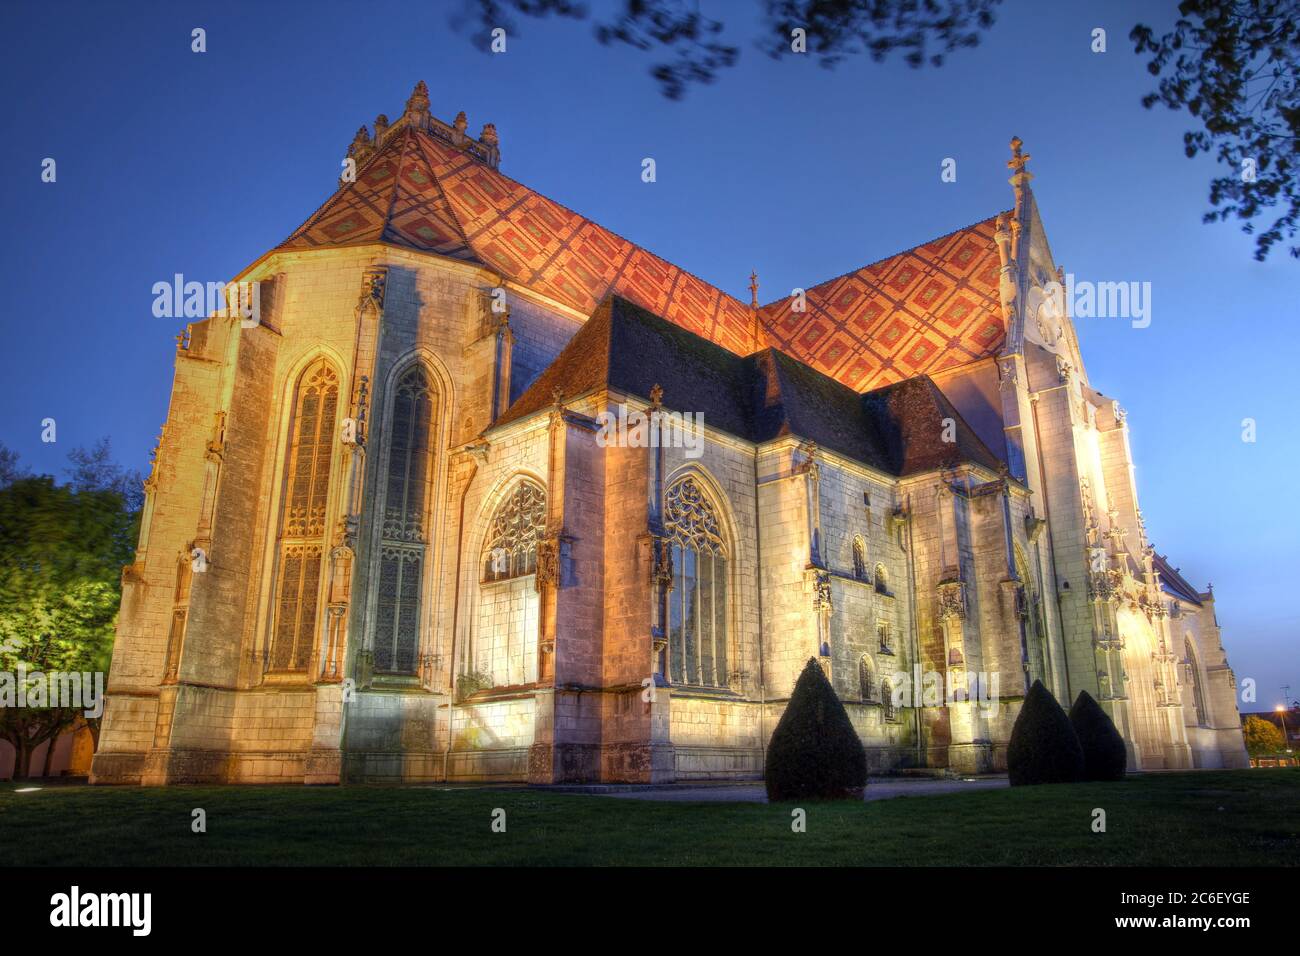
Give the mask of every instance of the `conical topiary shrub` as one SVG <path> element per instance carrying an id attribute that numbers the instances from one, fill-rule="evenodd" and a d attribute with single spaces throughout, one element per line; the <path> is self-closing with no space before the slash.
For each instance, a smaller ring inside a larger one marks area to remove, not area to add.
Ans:
<path id="1" fill-rule="evenodd" d="M 767 750 L 765 780 L 769 800 L 860 798 L 867 781 L 866 754 L 843 706 L 816 660 L 811 658 L 796 683 L 784 713 L 773 734 Z"/>
<path id="2" fill-rule="evenodd" d="M 1011 786 L 1075 782 L 1083 779 L 1084 761 L 1082 749 L 1069 718 L 1054 697 L 1040 681 L 1036 680 L 1026 696 L 1012 730 L 1007 755 L 1009 775 Z"/>
<path id="3" fill-rule="evenodd" d="M 1110 781 L 1123 779 L 1126 773 L 1127 753 L 1124 741 L 1110 717 L 1087 691 L 1081 691 L 1069 712 L 1069 718 L 1081 746 L 1084 758 L 1084 779 L 1092 781 Z"/>

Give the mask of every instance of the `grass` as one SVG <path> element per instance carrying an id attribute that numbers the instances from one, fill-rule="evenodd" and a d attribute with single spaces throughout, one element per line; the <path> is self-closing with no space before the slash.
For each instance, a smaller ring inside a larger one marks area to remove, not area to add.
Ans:
<path id="1" fill-rule="evenodd" d="M 1300 848 L 1300 769 L 1272 769 L 1135 776 L 1120 783 L 1043 786 L 900 798 L 866 803 L 807 803 L 807 832 L 791 832 L 791 805 L 658 802 L 520 789 L 440 789 L 436 787 L 181 787 L 157 789 L 48 786 L 38 792 L 16 793 L 17 784 L 0 786 L 0 866 L 68 865 L 678 865 L 1038 865 L 1075 866 L 1284 865 L 1294 861 Z M 192 809 L 206 810 L 207 833 L 191 833 Z M 506 810 L 506 833 L 491 832 L 492 810 Z M 1093 808 L 1106 810 L 1106 833 L 1092 832 Z"/>

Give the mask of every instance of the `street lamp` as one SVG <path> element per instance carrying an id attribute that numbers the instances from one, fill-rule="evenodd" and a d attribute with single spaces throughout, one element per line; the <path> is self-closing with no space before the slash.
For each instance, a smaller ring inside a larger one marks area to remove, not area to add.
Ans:
<path id="1" fill-rule="evenodd" d="M 1284 705 L 1278 705 L 1275 709 L 1281 722 L 1284 739 L 1284 746 L 1288 754 L 1292 753 L 1289 745 L 1289 738 L 1285 721 L 1285 714 L 1286 710 Z"/>

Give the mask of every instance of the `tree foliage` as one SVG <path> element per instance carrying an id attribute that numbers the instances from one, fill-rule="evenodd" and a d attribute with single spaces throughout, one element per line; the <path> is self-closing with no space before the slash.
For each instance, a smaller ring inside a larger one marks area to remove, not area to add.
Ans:
<path id="1" fill-rule="evenodd" d="M 765 772 L 766 791 L 770 800 L 859 798 L 867 780 L 866 754 L 843 706 L 816 659 L 810 659 L 797 681 L 785 710 L 773 734 L 767 750 Z"/>
<path id="2" fill-rule="evenodd" d="M 6 487 L 15 480 L 29 476 L 29 471 L 21 464 L 18 454 L 0 443 L 0 488 Z"/>
<path id="3" fill-rule="evenodd" d="M 121 567 L 131 560 L 138 532 L 138 510 L 129 507 L 125 486 L 131 479 L 110 461 L 107 441 L 91 449 L 72 452 L 72 481 L 59 485 L 49 476 L 20 476 L 0 487 L 0 671 L 15 675 L 57 672 L 107 672 L 119 605 Z M 73 723 L 82 710 L 69 708 L 0 707 L 0 735 L 14 746 L 18 754 L 17 776 L 26 775 L 31 754 L 42 742 L 54 738 Z"/>
<path id="4" fill-rule="evenodd" d="M 804 29 L 808 53 L 828 68 L 863 51 L 879 62 L 898 50 L 910 66 L 941 65 L 951 52 L 978 45 L 980 34 L 994 24 L 994 12 L 1002 0 L 767 0 L 757 47 L 776 58 L 793 52 L 793 29 Z M 602 44 L 624 44 L 643 51 L 661 47 L 670 57 L 652 65 L 651 73 L 668 99 L 681 99 L 692 84 L 708 84 L 739 59 L 739 47 L 723 41 L 724 24 L 701 13 L 695 0 L 624 0 L 617 14 L 595 24 L 595 35 Z M 474 39 L 486 49 L 493 28 L 515 32 L 514 15 L 584 19 L 589 15 L 585 5 L 567 0 L 466 0 L 466 12 L 453 19 L 455 26 L 475 21 Z"/>
<path id="5" fill-rule="evenodd" d="M 1184 133 L 1184 153 L 1190 158 L 1204 153 L 1214 155 L 1225 172 L 1211 181 L 1205 222 L 1241 220 L 1244 233 L 1256 235 L 1255 259 L 1263 261 L 1277 242 L 1295 239 L 1300 211 L 1300 0 L 1183 0 L 1173 29 L 1157 37 L 1152 27 L 1140 23 L 1129 33 L 1138 54 L 1151 53 L 1148 71 L 1160 79 L 1156 90 L 1142 98 L 1146 108 L 1161 102 L 1171 110 L 1184 110 L 1201 125 Z M 1278 213 L 1271 225 L 1256 234 L 1255 220 L 1273 209 Z M 1290 255 L 1300 257 L 1300 244 L 1291 244 Z"/>
<path id="6" fill-rule="evenodd" d="M 1090 694 L 1085 690 L 1080 692 L 1069 712 L 1069 718 L 1081 746 L 1084 758 L 1084 780 L 1105 781 L 1120 780 L 1125 777 L 1127 762 L 1127 749 L 1124 741 L 1110 717 Z"/>
<path id="7" fill-rule="evenodd" d="M 941 66 L 952 52 L 977 46 L 982 33 L 995 25 L 995 12 L 1002 0 L 767 0 L 768 28 L 773 37 L 772 56 L 792 55 L 791 34 L 797 27 L 806 30 L 809 51 L 824 67 L 832 67 L 847 57 L 864 53 L 879 63 L 898 50 L 909 67 Z"/>
<path id="8" fill-rule="evenodd" d="M 1025 698 L 1012 730 L 1007 755 L 1009 778 L 1012 786 L 1076 782 L 1084 778 L 1084 756 L 1078 738 L 1068 717 L 1054 697 L 1039 680 L 1035 681 Z"/>
<path id="9" fill-rule="evenodd" d="M 1243 732 L 1248 753 L 1253 756 L 1270 755 L 1281 753 L 1286 749 L 1284 736 L 1280 728 L 1270 721 L 1253 715 L 1247 717 L 1243 726 Z"/>

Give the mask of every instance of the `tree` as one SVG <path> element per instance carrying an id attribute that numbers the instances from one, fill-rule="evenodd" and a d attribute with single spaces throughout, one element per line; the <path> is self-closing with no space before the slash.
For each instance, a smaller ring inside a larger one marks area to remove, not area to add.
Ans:
<path id="1" fill-rule="evenodd" d="M 1226 172 L 1210 182 L 1210 210 L 1203 215 L 1203 222 L 1243 220 L 1242 232 L 1255 235 L 1255 220 L 1271 208 L 1280 210 L 1273 224 L 1256 236 L 1255 258 L 1263 262 L 1276 242 L 1295 239 L 1300 212 L 1300 0 L 1183 0 L 1173 29 L 1157 38 L 1151 27 L 1140 23 L 1129 33 L 1138 54 L 1149 53 L 1148 71 L 1159 79 L 1157 90 L 1142 97 L 1146 108 L 1162 103 L 1171 110 L 1184 110 L 1202 126 L 1184 133 L 1184 152 L 1188 158 L 1212 152 Z M 1292 244 L 1290 254 L 1300 258 L 1300 244 Z"/>
<path id="2" fill-rule="evenodd" d="M 1025 698 L 1012 730 L 1007 755 L 1010 782 L 1012 786 L 1076 782 L 1084 777 L 1084 753 L 1069 718 L 1054 697 L 1039 680 L 1035 681 Z"/>
<path id="3" fill-rule="evenodd" d="M 1124 741 L 1110 717 L 1086 690 L 1080 692 L 1069 712 L 1069 719 L 1081 746 L 1084 758 L 1084 779 L 1092 781 L 1110 781 L 1123 779 L 1126 773 L 1127 751 Z"/>
<path id="4" fill-rule="evenodd" d="M 994 25 L 994 11 L 1002 0 L 768 0 L 758 46 L 775 59 L 795 52 L 795 29 L 803 29 L 807 53 L 829 68 L 848 56 L 864 52 L 879 62 L 900 49 L 909 66 L 941 65 L 949 53 L 978 44 L 981 33 Z M 710 84 L 721 70 L 735 65 L 740 48 L 722 41 L 724 24 L 701 14 L 694 0 L 624 0 L 619 14 L 595 26 L 596 37 L 603 44 L 621 43 L 643 51 L 659 46 L 670 52 L 670 59 L 652 65 L 651 72 L 666 98 L 682 99 L 691 83 Z M 465 13 L 453 18 L 453 26 L 463 27 L 470 19 L 477 21 L 474 40 L 487 50 L 494 29 L 515 33 L 514 13 L 537 18 L 552 16 L 585 20 L 586 6 L 566 0 L 468 0 Z"/>
<path id="5" fill-rule="evenodd" d="M 138 531 L 138 512 L 130 509 L 123 494 L 121 469 L 94 467 L 61 486 L 48 476 L 18 478 L 0 489 L 0 670 L 15 679 L 25 671 L 30 689 L 39 673 L 107 672 L 120 600 L 120 568 L 131 559 Z M 31 754 L 45 741 L 55 739 L 83 713 L 81 708 L 1 706 L 0 733 L 16 750 L 15 778 L 29 775 Z M 78 449 L 70 456 L 76 472 L 99 459 L 97 452 Z"/>
<path id="6" fill-rule="evenodd" d="M 0 488 L 6 487 L 14 481 L 20 478 L 26 477 L 29 473 L 25 467 L 20 463 L 18 454 L 0 443 Z"/>
<path id="7" fill-rule="evenodd" d="M 844 708 L 816 659 L 810 659 L 797 681 L 784 713 L 773 734 L 766 754 L 765 781 L 768 798 L 773 801 L 804 799 L 859 799 L 867 782 L 866 754 Z"/>
<path id="8" fill-rule="evenodd" d="M 76 491 L 110 491 L 120 495 L 128 512 L 138 512 L 143 504 L 143 478 L 137 470 L 125 470 L 112 458 L 111 443 L 108 438 L 101 438 L 91 449 L 75 448 L 67 455 L 73 467 L 65 470 L 71 485 Z"/>
<path id="9" fill-rule="evenodd" d="M 1253 715 L 1247 717 L 1243 726 L 1243 733 L 1248 753 L 1252 756 L 1261 756 L 1282 753 L 1286 748 L 1285 738 L 1280 728 L 1270 721 Z"/>

